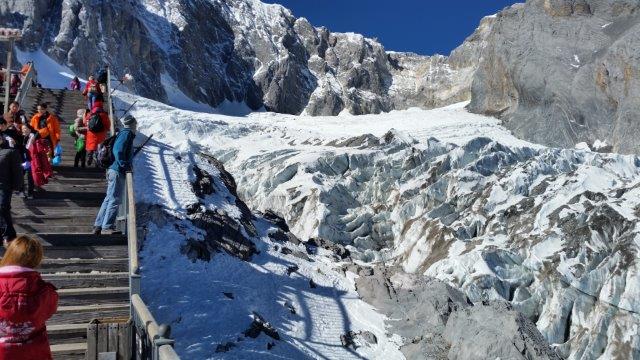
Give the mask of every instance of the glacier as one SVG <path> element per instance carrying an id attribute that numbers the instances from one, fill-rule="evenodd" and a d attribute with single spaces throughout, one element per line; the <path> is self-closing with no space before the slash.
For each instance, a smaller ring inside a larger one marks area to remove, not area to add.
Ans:
<path id="1" fill-rule="evenodd" d="M 640 341 L 638 333 L 640 280 L 637 256 L 640 243 L 640 159 L 633 155 L 604 154 L 582 149 L 554 149 L 515 139 L 496 119 L 467 112 L 463 103 L 432 110 L 409 109 L 380 115 L 327 117 L 323 118 L 258 112 L 239 117 L 190 112 L 121 92 L 118 97 L 126 104 L 139 100 L 131 112 L 139 119 L 142 132 L 182 153 L 203 153 L 218 158 L 236 179 L 238 196 L 252 209 L 264 213 L 271 210 L 283 218 L 298 239 L 328 239 L 344 246 L 358 265 L 366 267 L 382 263 L 397 267 L 398 271 L 438 279 L 462 291 L 472 303 L 505 302 L 525 316 L 564 359 L 637 357 Z M 185 208 L 164 200 L 155 201 L 176 209 Z"/>

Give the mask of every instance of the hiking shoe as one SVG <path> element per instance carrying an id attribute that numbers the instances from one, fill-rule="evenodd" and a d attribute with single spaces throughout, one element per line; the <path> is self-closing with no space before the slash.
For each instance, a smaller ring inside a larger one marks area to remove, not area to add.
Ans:
<path id="1" fill-rule="evenodd" d="M 109 235 L 122 235 L 123 233 L 122 231 L 115 229 L 109 229 L 108 232 Z"/>
<path id="2" fill-rule="evenodd" d="M 95 227 L 94 226 L 92 234 L 93 233 L 95 235 L 101 235 L 102 230 L 101 227 Z"/>

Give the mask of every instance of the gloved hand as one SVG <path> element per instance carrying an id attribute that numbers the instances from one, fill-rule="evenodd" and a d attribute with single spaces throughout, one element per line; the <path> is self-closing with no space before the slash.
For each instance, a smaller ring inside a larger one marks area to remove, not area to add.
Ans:
<path id="1" fill-rule="evenodd" d="M 27 162 L 22 163 L 22 166 L 23 170 L 29 170 L 31 169 L 31 165 L 30 161 L 25 161 Z"/>
<path id="2" fill-rule="evenodd" d="M 62 149 L 61 144 L 58 143 L 55 148 L 54 151 L 54 156 L 61 156 L 62 154 Z"/>

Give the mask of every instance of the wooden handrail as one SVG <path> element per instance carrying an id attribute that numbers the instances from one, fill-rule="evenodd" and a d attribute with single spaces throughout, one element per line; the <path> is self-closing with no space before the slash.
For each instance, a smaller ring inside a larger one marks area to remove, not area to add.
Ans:
<path id="1" fill-rule="evenodd" d="M 15 100 L 22 106 L 25 98 L 32 85 L 32 79 L 35 73 L 35 71 L 33 63 L 29 63 L 28 70 L 16 95 Z"/>
<path id="2" fill-rule="evenodd" d="M 134 320 L 144 326 L 147 338 L 153 342 L 160 340 L 170 340 L 162 338 L 160 332 L 160 328 L 155 319 L 144 302 L 138 294 L 135 294 L 131 296 L 131 301 L 134 314 L 133 313 Z M 158 350 L 158 359 L 163 360 L 181 360 L 173 348 L 170 344 L 159 344 Z"/>
<path id="3" fill-rule="evenodd" d="M 121 208 L 124 213 L 124 219 L 126 222 L 126 231 L 128 247 L 129 263 L 130 299 L 131 304 L 130 309 L 131 316 L 136 327 L 144 327 L 146 339 L 152 344 L 152 359 L 161 360 L 181 360 L 173 348 L 173 340 L 164 338 L 160 332 L 160 327 L 157 323 L 146 305 L 140 296 L 140 283 L 137 230 L 136 207 L 133 177 L 133 173 L 130 171 L 126 173 L 124 193 L 125 201 L 121 204 Z M 113 136 L 116 132 L 117 125 L 116 121 L 111 93 L 111 72 L 109 67 L 107 67 L 107 99 L 108 113 L 111 124 L 110 132 Z"/>
<path id="4" fill-rule="evenodd" d="M 127 172 L 126 177 L 127 210 L 127 233 L 130 259 L 129 264 L 130 265 L 129 270 L 131 275 L 135 275 L 139 274 L 138 244 L 136 214 L 133 180 L 133 175 L 131 172 Z"/>

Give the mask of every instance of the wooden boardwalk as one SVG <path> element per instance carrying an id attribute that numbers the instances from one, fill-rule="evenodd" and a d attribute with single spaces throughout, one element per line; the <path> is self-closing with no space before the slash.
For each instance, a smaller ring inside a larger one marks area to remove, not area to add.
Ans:
<path id="1" fill-rule="evenodd" d="M 63 156 L 62 166 L 54 167 L 55 176 L 33 200 L 26 200 L 14 195 L 12 206 L 12 212 L 17 233 L 35 236 L 45 245 L 45 260 L 40 270 L 45 280 L 51 282 L 57 287 L 60 298 L 58 311 L 46 325 L 55 359 L 84 359 L 86 348 L 86 326 L 93 318 L 130 317 L 127 239 L 124 235 L 109 235 L 95 236 L 91 234 L 93 222 L 101 204 L 106 186 L 104 171 L 91 168 L 81 169 L 72 168 L 75 152 L 73 145 L 74 140 L 68 133 L 68 127 L 73 122 L 77 109 L 85 107 L 82 95 L 78 92 L 32 88 L 22 106 L 29 117 L 35 112 L 36 103 L 49 102 L 49 111 L 61 117 Z"/>

